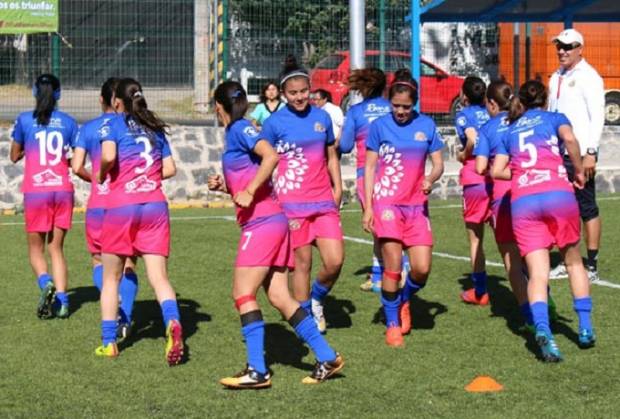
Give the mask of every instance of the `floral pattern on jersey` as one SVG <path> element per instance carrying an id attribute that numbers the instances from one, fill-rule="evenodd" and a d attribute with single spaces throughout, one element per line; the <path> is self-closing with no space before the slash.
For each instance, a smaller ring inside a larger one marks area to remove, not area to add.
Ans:
<path id="1" fill-rule="evenodd" d="M 396 152 L 395 147 L 391 145 L 383 144 L 379 150 L 379 156 L 381 159 L 385 168 L 382 175 L 374 185 L 374 196 L 379 198 L 382 197 L 393 196 L 398 189 L 398 184 L 404 179 L 404 167 L 402 164 L 402 153 Z"/>
<path id="2" fill-rule="evenodd" d="M 283 173 L 277 173 L 274 188 L 277 194 L 285 194 L 290 191 L 300 189 L 305 175 L 309 168 L 308 162 L 304 154 L 302 147 L 297 147 L 296 143 L 279 143 L 277 146 L 277 152 L 285 157 L 286 163 L 286 168 Z"/>

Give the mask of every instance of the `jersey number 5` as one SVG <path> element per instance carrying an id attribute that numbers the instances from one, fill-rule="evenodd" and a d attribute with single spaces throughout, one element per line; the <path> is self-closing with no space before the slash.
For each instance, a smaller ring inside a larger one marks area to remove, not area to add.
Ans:
<path id="1" fill-rule="evenodd" d="M 531 143 L 526 143 L 526 139 L 534 134 L 534 130 L 533 129 L 526 131 L 519 134 L 519 152 L 527 152 L 529 156 L 529 160 L 521 163 L 522 168 L 528 168 L 532 167 L 536 164 L 537 160 L 537 150 L 535 145 Z"/>
<path id="2" fill-rule="evenodd" d="M 144 159 L 145 163 L 143 167 L 138 167 L 135 169 L 135 173 L 140 174 L 147 172 L 145 171 L 155 162 L 150 154 L 152 150 L 152 146 L 149 138 L 142 136 L 135 138 L 136 144 L 144 144 L 144 151 L 140 153 L 140 157 Z"/>
<path id="3" fill-rule="evenodd" d="M 48 132 L 46 131 L 40 131 L 35 134 L 35 138 L 38 140 L 40 165 L 45 166 L 49 163 L 50 166 L 54 166 L 61 162 L 63 150 L 63 136 L 61 132 L 55 131 Z M 50 154 L 54 157 L 48 161 L 48 154 Z"/>

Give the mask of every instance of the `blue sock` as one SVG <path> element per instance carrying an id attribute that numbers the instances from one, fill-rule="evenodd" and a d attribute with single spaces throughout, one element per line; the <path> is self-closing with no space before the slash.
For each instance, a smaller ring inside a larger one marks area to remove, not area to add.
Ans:
<path id="1" fill-rule="evenodd" d="M 591 317 L 591 313 L 593 305 L 591 297 L 586 297 L 579 299 L 574 299 L 573 303 L 573 307 L 578 316 L 579 320 L 579 329 L 581 330 L 585 329 L 588 330 L 592 330 Z"/>
<path id="2" fill-rule="evenodd" d="M 261 319 L 260 321 L 255 321 L 246 325 L 242 326 L 241 330 L 246 344 L 247 357 L 247 361 L 250 366 L 259 373 L 264 374 L 267 372 L 264 356 L 264 345 L 265 323 Z"/>
<path id="3" fill-rule="evenodd" d="M 300 302 L 299 303 L 302 309 L 306 311 L 309 315 L 312 315 L 311 306 L 311 299 Z"/>
<path id="4" fill-rule="evenodd" d="M 101 292 L 103 283 L 103 267 L 102 265 L 98 265 L 93 268 L 92 275 L 93 283 L 100 292 Z"/>
<path id="5" fill-rule="evenodd" d="M 102 320 L 101 323 L 101 336 L 104 347 L 105 346 L 111 343 L 115 343 L 116 341 L 117 325 L 117 321 L 113 320 Z"/>
<path id="6" fill-rule="evenodd" d="M 167 327 L 169 322 L 172 320 L 180 321 L 180 316 L 177 301 L 169 299 L 162 302 L 161 305 L 161 309 L 164 323 L 164 327 Z"/>
<path id="7" fill-rule="evenodd" d="M 472 272 L 472 278 L 474 285 L 475 293 L 477 297 L 480 297 L 487 292 L 487 274 L 485 270 L 481 272 Z"/>
<path id="8" fill-rule="evenodd" d="M 62 305 L 68 305 L 69 303 L 69 301 L 68 294 L 64 292 L 56 292 L 55 296 L 57 301 Z"/>
<path id="9" fill-rule="evenodd" d="M 312 285 L 311 292 L 311 298 L 316 300 L 322 302 L 330 291 L 331 289 L 321 284 L 318 280 L 319 279 L 315 279 Z"/>
<path id="10" fill-rule="evenodd" d="M 49 274 L 45 273 L 43 273 L 37 278 L 39 288 L 42 289 L 46 286 L 48 282 L 52 281 L 53 282 L 52 278 Z"/>
<path id="11" fill-rule="evenodd" d="M 534 324 L 537 332 L 541 331 L 546 333 L 550 335 L 551 333 L 549 322 L 548 309 L 548 304 L 545 302 L 537 302 L 530 305 L 531 310 Z"/>
<path id="12" fill-rule="evenodd" d="M 133 307 L 138 290 L 138 276 L 134 273 L 125 273 L 122 278 L 119 287 L 120 302 L 119 313 L 122 323 L 131 323 Z"/>
<path id="13" fill-rule="evenodd" d="M 336 353 L 328 344 L 325 338 L 320 333 L 312 317 L 311 316 L 307 316 L 294 327 L 297 335 L 307 343 L 315 354 L 318 361 L 321 362 L 332 361 L 336 359 Z"/>
<path id="14" fill-rule="evenodd" d="M 373 256 L 373 259 L 371 271 L 371 281 L 374 282 L 378 282 L 382 280 L 383 271 L 384 271 L 383 265 L 383 261 L 375 256 Z"/>
<path id="15" fill-rule="evenodd" d="M 534 325 L 532 313 L 529 303 L 525 303 L 519 306 L 522 315 L 527 325 Z"/>
<path id="16" fill-rule="evenodd" d="M 407 276 L 405 283 L 401 291 L 401 301 L 404 303 L 409 301 L 412 295 L 415 295 L 419 291 L 425 287 L 426 283 L 419 283 L 414 280 L 409 272 Z"/>
<path id="17" fill-rule="evenodd" d="M 400 326 L 399 317 L 399 308 L 401 300 L 399 292 L 390 293 L 382 290 L 381 301 L 383 306 L 386 319 L 386 326 L 389 327 Z"/>

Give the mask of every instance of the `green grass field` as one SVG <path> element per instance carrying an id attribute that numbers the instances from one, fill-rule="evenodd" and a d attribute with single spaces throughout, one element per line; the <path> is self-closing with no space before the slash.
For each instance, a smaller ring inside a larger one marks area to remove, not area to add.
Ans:
<path id="1" fill-rule="evenodd" d="M 95 358 L 93 349 L 100 343 L 98 293 L 92 285 L 82 223 L 76 223 L 67 240 L 66 251 L 69 263 L 72 316 L 66 320 L 39 320 L 35 314 L 38 291 L 27 260 L 26 242 L 20 217 L 0 217 L 0 277 L 3 293 L 0 316 L 0 417 L 358 417 L 558 417 L 613 417 L 619 414 L 620 289 L 594 285 L 592 289 L 595 305 L 594 322 L 599 340 L 595 348 L 584 352 L 576 347 L 576 321 L 567 281 L 553 281 L 552 288 L 562 318 L 553 328 L 566 361 L 554 366 L 537 361 L 534 339 L 518 333 L 519 314 L 501 267 L 489 267 L 491 305 L 485 308 L 466 306 L 458 300 L 462 287 L 469 287 L 468 262 L 444 256 L 435 256 L 429 284 L 412 303 L 414 329 L 401 350 L 384 345 L 384 327 L 379 321 L 377 294 L 358 291 L 370 261 L 371 247 L 365 243 L 346 242 L 346 262 L 340 280 L 327 302 L 328 340 L 347 360 L 342 375 L 319 386 L 308 387 L 300 384 L 315 360 L 261 295 L 260 301 L 266 321 L 266 354 L 274 374 L 272 389 L 264 391 L 226 391 L 217 383 L 220 377 L 239 371 L 245 361 L 245 351 L 230 294 L 232 269 L 239 229 L 230 219 L 233 210 L 173 210 L 170 275 L 178 295 L 189 355 L 186 364 L 170 369 L 163 358 L 163 328 L 158 308 L 140 265 L 140 289 L 135 313 L 136 327 L 134 335 L 117 360 Z M 431 208 L 436 251 L 455 256 L 467 256 L 467 245 L 457 201 L 432 201 Z M 600 272 L 603 279 L 620 284 L 618 195 L 600 201 L 605 228 L 600 258 Z M 490 375 L 506 387 L 502 393 L 471 394 L 463 388 L 478 375 Z M 347 236 L 370 239 L 360 228 L 358 207 L 351 204 L 343 214 L 343 223 Z M 491 261 L 500 261 L 489 230 L 486 253 Z"/>

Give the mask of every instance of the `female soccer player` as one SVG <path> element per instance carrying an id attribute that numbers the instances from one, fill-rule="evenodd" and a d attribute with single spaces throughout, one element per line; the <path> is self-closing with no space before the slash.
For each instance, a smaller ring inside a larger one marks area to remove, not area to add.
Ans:
<path id="1" fill-rule="evenodd" d="M 140 84 L 135 79 L 121 79 L 116 88 L 114 103 L 119 115 L 100 128 L 101 144 L 100 168 L 96 181 L 102 186 L 109 175 L 109 192 L 104 202 L 105 210 L 101 234 L 101 248 L 103 268 L 103 286 L 101 291 L 102 333 L 102 345 L 96 349 L 96 355 L 114 357 L 118 355 L 116 340 L 119 299 L 118 292 L 126 259 L 140 255 L 144 261 L 148 278 L 161 307 L 167 337 L 165 356 L 169 365 L 176 365 L 181 361 L 184 349 L 179 312 L 175 292 L 168 279 L 167 268 L 167 258 L 169 254 L 169 214 L 166 199 L 161 189 L 161 180 L 174 176 L 176 169 L 165 133 L 168 126 L 149 110 Z"/>
<path id="2" fill-rule="evenodd" d="M 99 99 L 103 113 L 99 117 L 87 122 L 80 128 L 75 142 L 74 153 L 71 163 L 75 173 L 85 172 L 84 166 L 87 154 L 91 162 L 91 176 L 99 171 L 100 165 L 101 147 L 100 138 L 106 131 L 102 128 L 116 115 L 113 105 L 114 92 L 120 79 L 110 78 L 102 85 Z M 92 273 L 94 286 L 101 292 L 103 279 L 103 267 L 101 263 L 101 232 L 106 198 L 109 193 L 109 175 L 101 186 L 92 179 L 88 179 L 91 183 L 91 189 L 86 211 L 85 228 L 88 249 L 92 256 L 93 271 Z M 124 274 L 119 286 L 120 300 L 118 338 L 126 338 L 130 330 L 133 306 L 138 290 L 138 279 L 134 271 L 135 263 L 131 258 L 127 258 Z"/>
<path id="3" fill-rule="evenodd" d="M 61 93 L 60 81 L 52 74 L 42 74 L 37 79 L 32 90 L 36 103 L 34 111 L 23 112 L 17 117 L 12 134 L 13 141 L 11 145 L 10 156 L 12 162 L 16 163 L 25 156 L 25 167 L 22 188 L 24 195 L 24 211 L 30 263 L 39 285 L 40 295 L 37 310 L 38 317 L 42 319 L 49 318 L 55 315 L 60 318 L 69 317 L 69 301 L 67 293 L 67 267 L 63 250 L 64 238 L 71 227 L 73 207 L 73 185 L 69 176 L 69 160 L 72 145 L 78 130 L 77 124 L 71 116 L 56 109 Z M 52 277 L 48 272 L 48 266 L 45 254 L 46 242 L 52 265 Z"/>
<path id="4" fill-rule="evenodd" d="M 442 140 L 432 119 L 413 110 L 419 94 L 408 70 L 400 71 L 389 91 L 392 113 L 375 120 L 371 125 L 366 147 L 365 184 L 365 208 L 363 218 L 363 226 L 366 231 L 373 233 L 380 243 L 385 267 L 383 275 L 381 299 L 386 317 L 386 343 L 391 346 L 403 346 L 403 334 L 409 333 L 411 326 L 409 303 L 410 297 L 424 287 L 430 272 L 433 241 L 426 196 L 431 192 L 433 183 L 437 181 L 443 173 Z M 401 292 L 398 288 L 400 277 L 402 250 L 408 251 L 411 269 Z M 432 169 L 428 176 L 424 176 L 426 158 L 431 155 Z"/>
<path id="5" fill-rule="evenodd" d="M 532 320 L 527 295 L 527 280 L 523 272 L 523 263 L 514 237 L 510 207 L 511 185 L 510 180 L 493 179 L 491 208 L 492 212 L 492 225 L 497 245 L 508 275 L 511 287 L 519 305 L 522 314 L 527 325 L 531 325 Z M 512 94 L 512 87 L 504 81 L 494 81 L 489 84 L 486 93 L 486 107 L 491 119 L 479 129 L 477 142 L 471 154 L 475 156 L 476 172 L 482 176 L 488 174 L 488 166 L 492 165 L 501 138 L 508 128 L 508 111 Z"/>
<path id="6" fill-rule="evenodd" d="M 280 100 L 280 89 L 276 82 L 270 81 L 265 84 L 261 90 L 260 98 L 260 102 L 254 109 L 250 115 L 253 124 L 257 129 L 261 127 L 269 116 L 285 106 L 284 102 Z"/>
<path id="7" fill-rule="evenodd" d="M 468 76 L 463 83 L 460 99 L 464 107 L 456 116 L 456 129 L 463 148 L 458 154 L 458 159 L 463 165 L 459 177 L 463 190 L 463 215 L 470 245 L 470 255 L 474 288 L 464 291 L 461 295 L 462 300 L 467 303 L 482 305 L 487 305 L 489 301 L 487 290 L 487 275 L 485 269 L 486 262 L 483 247 L 484 223 L 490 220 L 490 190 L 492 186 L 488 178 L 475 172 L 475 160 L 472 153 L 481 126 L 489 120 L 489 116 L 484 105 L 486 85 L 479 77 Z"/>
<path id="8" fill-rule="evenodd" d="M 371 123 L 378 118 L 391 112 L 390 103 L 383 95 L 386 85 L 386 76 L 380 69 L 368 68 L 369 69 L 354 70 L 349 78 L 349 89 L 360 92 L 364 99 L 362 102 L 352 106 L 347 112 L 338 150 L 342 153 L 350 153 L 355 146 L 356 151 L 357 185 L 357 195 L 363 211 L 365 207 L 364 200 L 364 172 L 366 153 L 366 143 Z M 371 273 L 368 278 L 360 287 L 364 291 L 381 292 L 381 280 L 383 272 L 383 265 L 379 243 L 375 239 Z"/>
<path id="9" fill-rule="evenodd" d="M 323 301 L 338 278 L 344 259 L 343 233 L 340 223 L 339 208 L 342 195 L 342 186 L 339 160 L 335 146 L 330 116 L 324 111 L 309 105 L 310 84 L 307 72 L 299 67 L 294 59 L 288 59 L 283 72 L 280 84 L 288 103 L 286 107 L 274 114 L 264 123 L 262 137 L 269 140 L 280 155 L 275 187 L 278 199 L 288 219 L 291 232 L 291 241 L 295 256 L 295 268 L 293 272 L 293 295 L 305 310 L 312 314 L 321 332 L 325 332 L 326 324 L 323 312 Z M 312 264 L 312 244 L 318 247 L 322 264 L 311 290 L 309 284 Z"/>
<path id="10" fill-rule="evenodd" d="M 308 343 L 317 356 L 317 362 L 311 375 L 302 379 L 304 384 L 320 383 L 342 369 L 344 365 L 342 357 L 330 348 L 311 317 L 291 296 L 288 287 L 288 267 L 292 267 L 293 257 L 289 239 L 288 220 L 275 200 L 270 178 L 278 162 L 278 155 L 267 140 L 244 118 L 248 105 L 246 93 L 239 82 L 227 81 L 218 86 L 215 92 L 216 112 L 219 120 L 226 128 L 226 148 L 222 160 L 225 179 L 218 175 L 209 178 L 209 188 L 230 193 L 236 205 L 237 219 L 242 229 L 233 278 L 233 297 L 241 318 L 242 332 L 246 345 L 248 362 L 246 368 L 234 376 L 221 379 L 220 383 L 229 388 L 262 388 L 271 386 L 271 377 L 264 358 L 264 321 L 255 297 L 259 287 L 264 286 L 270 303 L 279 310 L 303 340 Z"/>
<path id="11" fill-rule="evenodd" d="M 563 114 L 544 111 L 547 99 L 547 93 L 544 85 L 537 81 L 528 81 L 520 87 L 517 97 L 512 99 L 508 118 L 511 124 L 498 145 L 492 172 L 493 178 L 512 179 L 511 208 L 515 238 L 521 254 L 525 259 L 529 271 L 528 296 L 536 331 L 536 340 L 541 349 L 543 360 L 550 362 L 560 361 L 562 357 L 550 330 L 547 300 L 550 263 L 548 250 L 557 244 L 567 266 L 574 302 L 574 308 L 579 318 L 579 345 L 584 348 L 594 346 L 595 336 L 591 323 L 592 300 L 589 294 L 589 281 L 579 252 L 580 224 L 579 212 L 573 188 L 568 180 L 562 161 L 562 154 L 565 148 L 575 168 L 575 187 L 582 188 L 585 182 L 578 144 L 568 120 Z"/>

